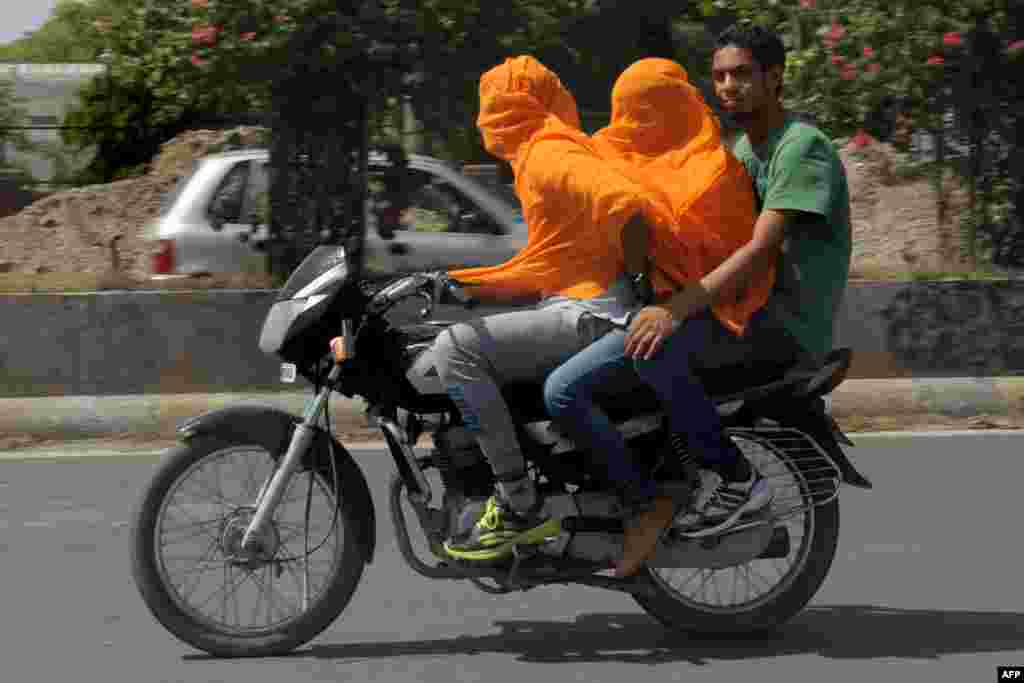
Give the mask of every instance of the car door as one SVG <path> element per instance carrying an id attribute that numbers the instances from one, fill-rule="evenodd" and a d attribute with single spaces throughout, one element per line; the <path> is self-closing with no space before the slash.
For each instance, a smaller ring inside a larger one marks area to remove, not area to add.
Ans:
<path id="1" fill-rule="evenodd" d="M 208 228 L 203 231 L 200 247 L 202 253 L 206 271 L 218 273 L 266 272 L 266 255 L 252 246 L 254 230 L 258 221 L 258 205 L 261 195 L 265 196 L 267 186 L 266 163 L 259 160 L 242 159 L 232 163 L 216 187 L 206 208 Z"/>

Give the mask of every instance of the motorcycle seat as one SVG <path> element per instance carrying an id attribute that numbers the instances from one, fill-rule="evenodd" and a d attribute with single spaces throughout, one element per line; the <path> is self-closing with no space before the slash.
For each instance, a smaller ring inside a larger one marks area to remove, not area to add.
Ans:
<path id="1" fill-rule="evenodd" d="M 827 393 L 839 382 L 849 366 L 852 355 L 851 349 L 835 349 L 818 368 L 784 363 L 774 364 L 761 361 L 701 370 L 696 372 L 705 385 L 712 400 L 718 405 L 739 401 L 757 400 L 785 392 L 812 391 Z M 629 392 L 598 394 L 597 399 L 613 421 L 619 422 L 638 415 L 661 411 L 661 406 L 653 390 L 643 385 Z M 506 384 L 501 391 L 506 402 L 520 420 L 549 419 L 543 400 L 543 384 L 538 381 Z M 829 382 L 833 382 L 833 386 L 824 386 Z"/>

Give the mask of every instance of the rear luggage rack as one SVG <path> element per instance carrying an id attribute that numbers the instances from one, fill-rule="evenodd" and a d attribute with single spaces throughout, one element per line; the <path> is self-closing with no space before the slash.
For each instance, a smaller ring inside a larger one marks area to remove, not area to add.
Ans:
<path id="1" fill-rule="evenodd" d="M 744 453 L 758 469 L 775 492 L 775 498 L 772 504 L 773 517 L 776 521 L 805 512 L 811 508 L 828 504 L 838 496 L 842 475 L 837 465 L 817 443 L 805 433 L 795 429 L 779 427 L 758 427 L 753 429 L 731 428 L 727 431 Z M 770 451 L 773 457 L 765 457 L 764 450 Z"/>

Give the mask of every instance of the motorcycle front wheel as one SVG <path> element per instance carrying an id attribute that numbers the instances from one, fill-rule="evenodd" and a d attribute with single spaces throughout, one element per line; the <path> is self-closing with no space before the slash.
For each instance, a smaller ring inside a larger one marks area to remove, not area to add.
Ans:
<path id="1" fill-rule="evenodd" d="M 235 442 L 213 435 L 201 435 L 168 451 L 142 494 L 134 514 L 131 539 L 133 577 L 142 598 L 154 617 L 180 640 L 211 655 L 228 657 L 281 655 L 309 641 L 330 625 L 347 606 L 362 576 L 365 562 L 356 541 L 352 522 L 338 503 L 331 468 L 321 465 L 295 473 L 275 514 L 263 546 L 255 553 L 241 550 L 241 540 L 263 485 L 268 481 L 277 457 L 260 444 Z"/>

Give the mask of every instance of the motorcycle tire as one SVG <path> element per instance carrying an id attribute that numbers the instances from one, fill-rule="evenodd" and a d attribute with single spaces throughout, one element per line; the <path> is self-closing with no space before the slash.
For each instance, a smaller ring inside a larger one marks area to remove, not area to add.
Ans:
<path id="1" fill-rule="evenodd" d="M 273 455 L 273 450 L 259 444 L 243 443 L 209 434 L 196 436 L 166 453 L 142 494 L 133 514 L 131 533 L 131 561 L 134 580 L 143 600 L 157 621 L 180 640 L 211 655 L 222 657 L 274 656 L 284 654 L 313 639 L 338 618 L 350 601 L 361 579 L 366 561 L 355 540 L 354 523 L 345 513 L 343 505 L 338 507 L 337 522 L 343 539 L 338 543 L 336 570 L 316 600 L 299 615 L 287 623 L 241 633 L 220 628 L 186 609 L 174 599 L 175 588 L 165 584 L 157 551 L 157 532 L 164 500 L 172 493 L 176 482 L 201 460 L 220 451 L 241 447 L 262 449 Z M 327 475 L 326 484 L 333 492 L 333 481 Z"/>

